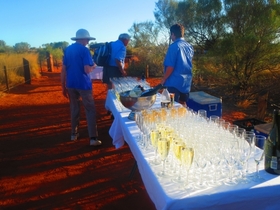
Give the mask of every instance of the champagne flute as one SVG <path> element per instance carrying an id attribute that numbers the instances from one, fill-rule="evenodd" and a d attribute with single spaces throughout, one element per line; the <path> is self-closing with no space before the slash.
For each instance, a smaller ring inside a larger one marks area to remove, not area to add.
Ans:
<path id="1" fill-rule="evenodd" d="M 196 153 L 195 160 L 194 160 L 199 172 L 199 176 L 195 186 L 198 189 L 202 189 L 206 187 L 206 183 L 203 179 L 203 174 L 205 167 L 206 169 L 208 159 L 207 158 L 208 155 L 207 154 L 205 151 L 205 148 L 203 148 L 202 144 L 197 144 L 195 148 L 196 148 Z"/>
<path id="2" fill-rule="evenodd" d="M 184 187 L 187 191 L 188 190 L 190 189 L 189 180 L 189 171 L 192 165 L 194 156 L 194 149 L 190 147 L 184 146 L 182 147 L 181 148 L 181 158 L 182 164 L 187 173 L 186 179 Z"/>
<path id="3" fill-rule="evenodd" d="M 181 117 L 185 117 L 187 112 L 187 109 L 184 107 L 178 107 L 178 116 Z"/>
<path id="4" fill-rule="evenodd" d="M 198 116 L 204 119 L 208 118 L 207 117 L 207 111 L 202 109 L 199 109 L 198 112 Z"/>
<path id="5" fill-rule="evenodd" d="M 228 132 L 235 137 L 236 137 L 237 132 L 239 127 L 237 125 L 231 124 L 228 126 Z"/>
<path id="6" fill-rule="evenodd" d="M 236 138 L 239 138 L 239 140 L 242 139 L 244 139 L 246 131 L 244 128 L 238 128 L 236 131 Z"/>
<path id="7" fill-rule="evenodd" d="M 167 173 L 166 175 L 165 166 L 166 158 L 167 158 L 170 148 L 170 141 L 166 138 L 161 137 L 161 138 L 158 139 L 158 153 L 162 161 L 162 172 L 161 170 L 158 174 L 158 176 L 163 177 L 168 177 Z"/>
<path id="8" fill-rule="evenodd" d="M 228 145 L 226 146 L 226 150 L 224 154 L 225 159 L 229 169 L 229 176 L 225 181 L 224 183 L 227 185 L 236 185 L 237 183 L 237 181 L 233 178 L 234 174 L 234 167 L 236 163 L 238 154 L 238 140 L 232 136 L 228 139 L 227 140 Z"/>
<path id="9" fill-rule="evenodd" d="M 265 179 L 259 175 L 259 165 L 260 163 L 263 159 L 264 155 L 264 151 L 258 148 L 258 145 L 264 145 L 264 143 L 266 139 L 266 137 L 261 135 L 256 135 L 255 138 L 255 144 L 253 146 L 254 149 L 253 154 L 256 165 L 256 170 L 255 175 L 252 180 L 259 183 L 265 181 Z"/>
<path id="10" fill-rule="evenodd" d="M 251 138 L 249 142 L 250 144 L 251 149 L 250 153 L 249 158 L 252 156 L 254 149 L 253 145 L 255 144 L 255 135 L 256 135 L 254 131 L 246 131 L 245 134 L 245 138 L 247 137 Z M 250 173 L 249 175 L 249 160 L 248 158 L 246 165 L 246 177 L 249 177 L 251 179 L 253 175 Z"/>
<path id="11" fill-rule="evenodd" d="M 213 167 L 213 174 L 212 178 L 208 183 L 209 186 L 217 186 L 221 184 L 220 179 L 220 177 L 221 167 L 220 167 L 222 159 L 222 143 L 219 139 L 215 139 L 214 141 L 209 144 L 210 146 L 209 150 L 210 148 L 212 151 L 212 152 L 209 158 L 210 162 L 210 163 Z M 217 146 L 218 145 L 220 146 Z"/>
<path id="12" fill-rule="evenodd" d="M 181 177 L 182 167 L 181 149 L 182 147 L 183 149 L 184 143 L 181 141 L 174 141 L 173 143 L 172 141 L 172 146 L 173 152 L 175 156 L 178 161 L 179 165 L 179 173 L 178 177 L 177 177 L 171 180 L 177 183 L 182 183 L 184 182 Z"/>
<path id="13" fill-rule="evenodd" d="M 151 143 L 154 149 L 155 152 L 154 159 L 150 162 L 155 165 L 159 165 L 160 163 L 160 162 L 157 157 L 158 157 L 158 140 L 160 137 L 160 132 L 157 130 L 155 129 L 151 131 L 150 135 Z"/>
<path id="14" fill-rule="evenodd" d="M 218 126 L 220 118 L 220 117 L 215 115 L 211 115 L 209 119 L 209 123 L 213 125 L 214 126 Z"/>
<path id="15" fill-rule="evenodd" d="M 249 183 L 250 180 L 246 177 L 246 170 L 245 166 L 247 165 L 249 157 L 250 157 L 252 149 L 252 143 L 253 139 L 251 137 L 247 136 L 246 136 L 244 140 L 243 138 L 240 142 L 239 149 L 240 154 L 239 155 L 239 161 L 241 165 L 241 178 L 240 183 L 244 184 Z"/>

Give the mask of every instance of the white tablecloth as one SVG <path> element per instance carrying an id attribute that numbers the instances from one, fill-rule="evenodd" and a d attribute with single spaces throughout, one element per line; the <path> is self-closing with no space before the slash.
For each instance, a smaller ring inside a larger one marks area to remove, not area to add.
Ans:
<path id="1" fill-rule="evenodd" d="M 227 186 L 223 185 L 218 187 L 197 191 L 193 194 L 187 195 L 185 191 L 180 189 L 180 185 L 174 183 L 169 179 L 159 179 L 155 174 L 162 169 L 160 165 L 156 166 L 150 165 L 148 160 L 152 158 L 154 154 L 151 150 L 145 151 L 141 149 L 135 139 L 140 131 L 137 125 L 132 121 L 127 118 L 130 112 L 128 109 L 124 108 L 116 98 L 111 90 L 108 93 L 105 108 L 111 110 L 115 118 L 110 130 L 110 134 L 113 139 L 113 144 L 118 148 L 122 146 L 125 140 L 128 144 L 137 162 L 138 168 L 147 191 L 151 199 L 154 203 L 157 209 L 166 209 L 170 210 L 187 209 L 211 209 L 215 210 L 220 209 L 233 209 L 276 210 L 280 210 L 280 176 L 273 175 L 266 173 L 263 169 L 263 163 L 260 164 L 260 175 L 265 178 L 266 181 L 260 184 L 252 182 L 248 184 L 241 184 L 234 186 Z M 251 160 L 250 169 L 254 171 L 254 164 Z"/>
<path id="2" fill-rule="evenodd" d="M 103 67 L 99 66 L 98 66 L 90 73 L 90 77 L 92 80 L 97 79 L 101 80 L 103 75 Z"/>

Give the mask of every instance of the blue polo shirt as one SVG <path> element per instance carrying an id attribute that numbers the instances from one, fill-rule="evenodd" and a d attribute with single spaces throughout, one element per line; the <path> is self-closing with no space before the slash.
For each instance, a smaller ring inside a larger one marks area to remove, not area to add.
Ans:
<path id="1" fill-rule="evenodd" d="M 167 79 L 164 85 L 168 87 L 174 87 L 183 93 L 187 93 L 190 92 L 191 85 L 192 79 L 192 59 L 194 52 L 193 47 L 187 42 L 182 38 L 178 38 L 170 45 L 167 51 L 164 62 L 164 74 L 166 71 L 167 66 L 170 66 L 174 68 L 172 73 Z"/>
<path id="2" fill-rule="evenodd" d="M 111 43 L 111 57 L 109 63 L 110 66 L 117 66 L 116 62 L 115 61 L 116 58 L 118 60 L 121 61 L 122 65 L 124 65 L 124 63 L 126 55 L 126 48 L 122 41 L 120 40 L 118 40 Z"/>
<path id="3" fill-rule="evenodd" d="M 92 57 L 88 48 L 79 43 L 73 43 L 72 45 L 68 46 L 65 50 L 63 59 L 63 63 L 66 67 L 66 86 L 67 88 L 71 88 L 85 90 L 92 90 L 92 83 L 89 74 L 85 73 L 84 68 L 85 65 L 89 65 L 92 66 L 93 62 Z"/>

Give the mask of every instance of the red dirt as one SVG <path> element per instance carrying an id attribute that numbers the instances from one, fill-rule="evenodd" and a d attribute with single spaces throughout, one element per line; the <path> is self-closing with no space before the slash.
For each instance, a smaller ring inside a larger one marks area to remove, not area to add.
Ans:
<path id="1" fill-rule="evenodd" d="M 104 107 L 106 95 L 106 86 L 99 81 L 93 81 L 94 95 L 98 117 L 99 138 L 103 141 L 103 145 L 97 148 L 90 147 L 87 132 L 84 112 L 82 112 L 79 141 L 70 142 L 70 118 L 68 101 L 62 95 L 60 84 L 60 74 L 56 72 L 43 72 L 41 78 L 32 80 L 31 85 L 20 85 L 0 97 L 0 201 L 0 209 L 110 209 L 142 209 L 148 210 L 155 208 L 146 191 L 138 171 L 129 179 L 130 172 L 134 163 L 134 159 L 127 145 L 120 149 L 116 150 L 108 133 L 112 121 Z M 223 117 L 229 120 L 233 118 L 244 118 L 244 113 L 223 109 Z M 147 79 L 152 84 L 157 84 L 159 79 Z"/>

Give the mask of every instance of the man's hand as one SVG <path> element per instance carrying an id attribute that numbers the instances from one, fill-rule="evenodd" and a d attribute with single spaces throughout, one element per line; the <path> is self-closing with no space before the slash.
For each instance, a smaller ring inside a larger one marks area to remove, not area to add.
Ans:
<path id="1" fill-rule="evenodd" d="M 95 63 L 93 66 L 85 65 L 84 68 L 85 73 L 89 74 L 91 72 L 95 69 L 97 65 Z"/>

